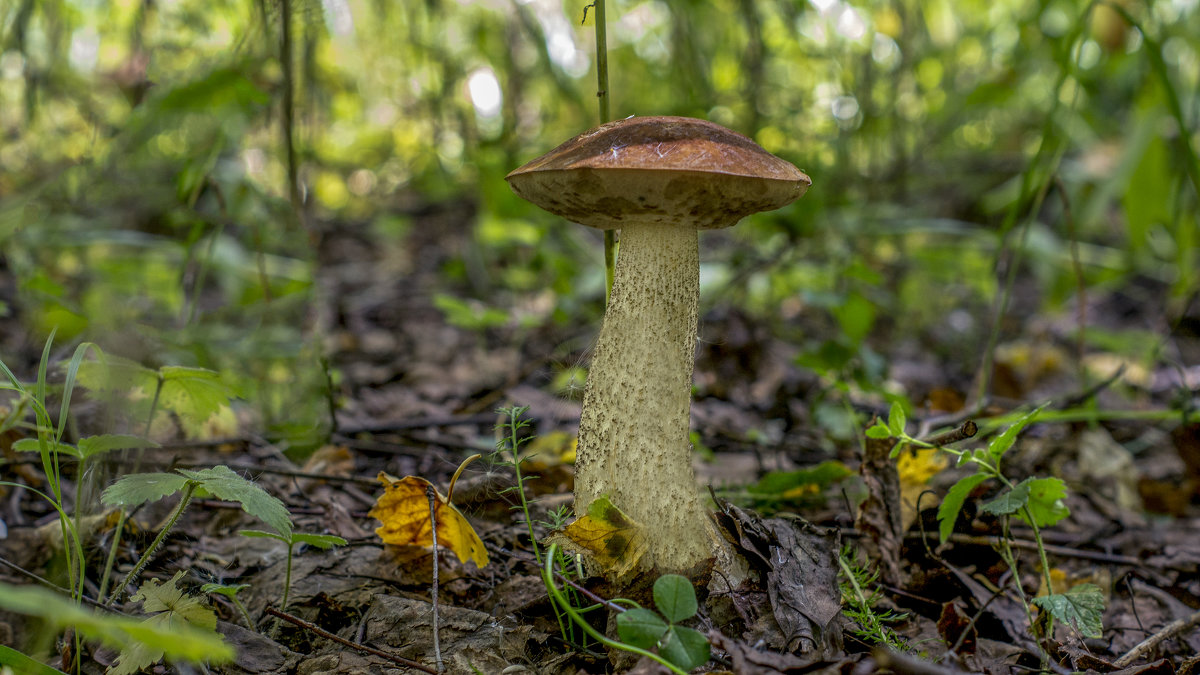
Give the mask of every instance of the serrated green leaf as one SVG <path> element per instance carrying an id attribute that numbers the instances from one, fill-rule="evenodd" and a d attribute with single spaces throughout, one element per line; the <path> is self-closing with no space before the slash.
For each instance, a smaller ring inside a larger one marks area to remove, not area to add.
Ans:
<path id="1" fill-rule="evenodd" d="M 1047 406 L 1043 404 L 1025 415 L 1015 423 L 1011 425 L 989 443 L 987 451 L 991 458 L 993 464 L 999 461 L 1000 457 L 1012 446 L 1020 432 L 1029 424 L 1035 420 L 1036 416 Z"/>
<path id="2" fill-rule="evenodd" d="M 162 408 L 176 413 L 186 420 L 198 424 L 206 421 L 238 395 L 236 389 L 224 381 L 219 373 L 210 370 L 177 366 L 164 366 L 160 371 L 164 380 L 158 403 Z"/>
<path id="3" fill-rule="evenodd" d="M 666 574 L 658 578 L 653 585 L 653 595 L 656 607 L 669 623 L 677 623 L 695 615 L 698 609 L 695 591 L 690 580 L 680 575 Z"/>
<path id="4" fill-rule="evenodd" d="M 1055 478 L 1028 478 L 1020 484 L 1028 486 L 1028 497 L 1027 501 L 1028 511 L 1032 516 L 1035 524 L 1039 527 L 1052 526 L 1067 516 L 1070 512 L 1064 501 L 1067 494 L 1067 487 L 1061 479 Z M 1021 519 L 1026 520 L 1023 512 L 1018 514 Z"/>
<path id="5" fill-rule="evenodd" d="M 292 542 L 298 544 L 305 544 L 322 549 L 328 549 L 337 546 L 345 546 L 348 542 L 343 538 L 338 536 L 332 535 L 301 533 L 294 533 L 292 536 Z"/>
<path id="6" fill-rule="evenodd" d="M 618 635 L 623 642 L 645 649 L 653 648 L 668 629 L 668 624 L 654 611 L 639 608 L 626 611 L 617 616 L 617 623 Z"/>
<path id="7" fill-rule="evenodd" d="M 1034 598 L 1033 602 L 1041 609 L 1050 613 L 1056 620 L 1072 627 L 1086 637 L 1097 638 L 1102 636 L 1102 617 L 1104 609 L 1104 598 L 1101 589 L 1093 584 L 1080 584 L 1070 588 L 1065 594 L 1055 594 Z"/>
<path id="8" fill-rule="evenodd" d="M 181 490 L 187 484 L 187 479 L 177 474 L 167 473 L 145 473 L 127 475 L 119 479 L 102 492 L 101 501 L 108 506 L 135 506 L 163 498 Z"/>
<path id="9" fill-rule="evenodd" d="M 79 438 L 78 445 L 79 456 L 84 459 L 106 452 L 117 449 L 134 449 L 154 447 L 159 447 L 158 443 L 138 436 L 119 434 L 107 434 L 103 435 Z"/>
<path id="10" fill-rule="evenodd" d="M 708 661 L 710 656 L 710 644 L 704 635 L 693 629 L 680 626 L 671 626 L 660 642 L 659 654 L 664 658 L 684 671 L 689 671 L 699 667 Z"/>
<path id="11" fill-rule="evenodd" d="M 14 451 L 40 453 L 41 449 L 41 442 L 35 438 L 25 438 L 15 441 L 11 446 Z M 58 442 L 57 447 L 59 452 L 79 459 L 80 455 L 78 448 L 66 443 Z M 52 452 L 56 445 L 53 440 L 48 440 L 47 444 Z"/>
<path id="12" fill-rule="evenodd" d="M 892 433 L 887 425 L 880 422 L 879 422 L 865 430 L 865 435 L 870 438 L 883 440 L 892 437 Z"/>
<path id="13" fill-rule="evenodd" d="M 948 541 L 963 505 L 970 494 L 978 485 L 987 480 L 988 475 L 977 473 L 963 477 L 949 489 L 938 509 L 939 531 L 941 541 Z"/>
<path id="14" fill-rule="evenodd" d="M 292 528 L 290 516 L 285 505 L 279 500 L 248 479 L 242 477 L 222 464 L 208 469 L 196 470 L 179 470 L 180 474 L 198 483 L 200 488 L 219 499 L 238 502 L 242 505 L 244 511 L 258 518 L 284 536 L 290 536 Z"/>
<path id="15" fill-rule="evenodd" d="M 1029 490 L 1027 483 L 1023 482 L 1013 488 L 1004 490 L 1001 494 L 991 500 L 980 505 L 980 511 L 994 515 L 1012 515 L 1028 504 Z"/>
<path id="16" fill-rule="evenodd" d="M 186 572 L 180 571 L 167 581 L 162 583 L 155 579 L 147 579 L 131 597 L 132 600 L 143 602 L 143 611 L 149 613 L 168 612 L 173 620 L 184 620 L 192 626 L 216 630 L 216 616 L 205 604 L 202 598 L 189 596 L 178 585 Z"/>
<path id="17" fill-rule="evenodd" d="M 157 387 L 158 376 L 157 372 L 131 360 L 106 354 L 100 354 L 95 361 L 85 361 L 80 364 L 76 376 L 78 384 L 86 388 L 99 392 L 126 394 L 136 389 L 141 389 L 148 395 L 152 394 Z"/>
<path id="18" fill-rule="evenodd" d="M 894 401 L 891 406 L 887 425 L 893 436 L 900 437 L 904 432 L 907 423 L 906 414 L 902 405 L 899 401 Z"/>

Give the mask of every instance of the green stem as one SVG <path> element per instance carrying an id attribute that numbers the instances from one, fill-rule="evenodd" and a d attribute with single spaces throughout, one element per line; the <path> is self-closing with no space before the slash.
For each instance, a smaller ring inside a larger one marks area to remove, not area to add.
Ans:
<path id="1" fill-rule="evenodd" d="M 293 551 L 294 549 L 293 542 L 289 540 L 284 540 L 287 544 L 288 548 L 288 552 L 285 569 L 285 580 L 283 592 L 280 604 L 280 612 L 286 612 L 287 610 L 290 588 L 290 583 L 292 572 Z"/>
<path id="2" fill-rule="evenodd" d="M 650 659 L 662 665 L 678 675 L 687 675 L 687 673 L 657 654 L 641 648 L 611 639 L 601 633 L 588 623 L 585 618 L 573 608 L 554 582 L 552 566 L 558 544 L 551 544 L 546 557 L 546 562 L 542 569 L 542 575 L 543 581 L 552 601 L 591 637 L 607 647 L 618 649 Z"/>
<path id="3" fill-rule="evenodd" d="M 116 602 L 130 585 L 135 581 L 178 520 L 190 502 L 197 486 L 195 482 L 189 481 L 185 487 L 179 503 L 164 526 L 160 530 L 156 537 L 137 562 L 134 567 L 118 586 L 114 590 L 112 596 L 104 603 L 104 607 L 110 607 Z"/>
<path id="4" fill-rule="evenodd" d="M 513 454 L 513 465 L 515 474 L 516 484 L 525 522 L 536 560 L 540 566 L 542 562 L 541 553 L 533 528 L 533 524 L 525 491 L 524 478 L 521 472 L 521 459 L 519 455 L 519 439 L 517 435 L 519 418 L 525 410 L 513 407 L 507 410 L 510 417 L 508 427 L 510 436 L 509 440 Z"/>
<path id="5" fill-rule="evenodd" d="M 597 74 L 597 95 L 599 120 L 602 125 L 610 120 L 610 105 L 607 49 L 605 0 L 593 0 L 595 26 Z M 616 251 L 616 239 L 614 230 L 605 230 L 604 237 L 606 293 L 606 306 L 610 298 L 614 275 Z"/>

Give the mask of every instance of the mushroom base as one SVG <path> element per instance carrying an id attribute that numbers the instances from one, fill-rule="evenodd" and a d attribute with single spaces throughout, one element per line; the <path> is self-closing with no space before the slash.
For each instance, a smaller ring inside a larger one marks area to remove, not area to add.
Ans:
<path id="1" fill-rule="evenodd" d="M 648 549 L 642 565 L 666 572 L 690 570 L 712 557 L 709 527 L 691 463 L 690 408 L 698 314 L 699 272 L 697 231 L 688 227 L 657 225 L 627 226 L 622 231 L 612 293 L 587 379 L 580 425 L 575 484 L 575 511 L 582 516 L 594 499 L 606 494 L 614 505 L 643 527 Z"/>

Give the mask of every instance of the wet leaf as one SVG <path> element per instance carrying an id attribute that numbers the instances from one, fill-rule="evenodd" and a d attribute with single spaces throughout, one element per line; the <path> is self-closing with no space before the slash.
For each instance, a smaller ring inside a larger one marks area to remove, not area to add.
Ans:
<path id="1" fill-rule="evenodd" d="M 376 506 L 368 513 L 383 524 L 375 530 L 385 544 L 401 546 L 410 545 L 431 547 L 433 543 L 429 504 L 426 489 L 432 487 L 431 482 L 416 476 L 408 476 L 397 480 L 380 471 L 379 479 L 386 487 L 385 493 L 378 498 Z M 482 542 L 465 517 L 439 492 L 434 488 L 438 546 L 453 551 L 463 563 L 471 560 L 480 569 L 488 564 L 488 556 Z"/>

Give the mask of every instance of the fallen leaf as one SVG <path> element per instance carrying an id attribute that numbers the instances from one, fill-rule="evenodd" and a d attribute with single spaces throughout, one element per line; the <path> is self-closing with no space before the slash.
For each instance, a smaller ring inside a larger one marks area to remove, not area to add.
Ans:
<path id="1" fill-rule="evenodd" d="M 552 535 L 552 539 L 565 539 L 568 547 L 588 554 L 591 562 L 611 578 L 622 577 L 637 567 L 647 548 L 641 525 L 632 520 L 611 503 L 606 496 L 602 496 L 590 503 L 587 514 L 577 519 L 562 530 Z"/>
<path id="2" fill-rule="evenodd" d="M 925 491 L 931 478 L 945 468 L 947 463 L 946 456 L 936 448 L 918 448 L 911 451 L 902 451 L 897 459 L 897 468 L 900 484 L 901 531 L 906 531 L 913 525 L 918 515 L 917 504 L 921 493 Z M 930 505 L 936 503 L 936 499 L 929 499 L 925 504 Z"/>
<path id="3" fill-rule="evenodd" d="M 433 487 L 429 481 L 416 476 L 408 476 L 398 480 L 381 471 L 377 477 L 387 488 L 369 514 L 383 524 L 375 530 L 385 544 L 401 546 L 408 545 L 431 547 L 433 543 L 429 503 L 426 490 Z M 463 563 L 471 560 L 480 569 L 488 564 L 488 556 L 481 540 L 464 516 L 434 487 L 438 547 L 453 551 Z"/>

